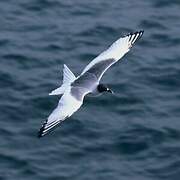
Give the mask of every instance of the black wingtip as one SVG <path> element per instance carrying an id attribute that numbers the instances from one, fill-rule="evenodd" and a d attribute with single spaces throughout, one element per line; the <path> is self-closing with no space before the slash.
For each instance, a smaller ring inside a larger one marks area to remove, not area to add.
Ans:
<path id="1" fill-rule="evenodd" d="M 40 138 L 48 134 L 52 131 L 58 127 L 59 123 L 63 121 L 65 119 L 61 120 L 58 120 L 53 122 L 49 124 L 48 123 L 48 128 L 47 126 L 48 120 L 45 121 L 40 129 L 39 128 L 38 135 L 36 135 Z"/>
<path id="2" fill-rule="evenodd" d="M 43 137 L 45 135 L 44 130 L 47 123 L 47 119 L 43 124 L 42 126 L 39 130 L 37 136 L 39 138 Z"/>
<path id="3" fill-rule="evenodd" d="M 141 31 L 137 31 L 136 34 L 139 34 L 138 38 L 135 40 L 137 41 L 143 36 L 144 32 L 144 30 L 139 30 Z"/>
<path id="4" fill-rule="evenodd" d="M 39 138 L 43 137 L 43 129 L 41 127 L 37 134 L 38 139 Z"/>
<path id="5" fill-rule="evenodd" d="M 131 44 L 131 48 L 132 46 L 132 45 L 140 39 L 144 33 L 144 30 L 140 30 L 138 31 L 129 33 L 127 36 L 129 37 L 129 41 Z"/>
<path id="6" fill-rule="evenodd" d="M 144 30 L 139 30 L 141 31 L 136 32 L 140 34 L 141 37 L 144 33 Z"/>
<path id="7" fill-rule="evenodd" d="M 136 34 L 143 34 L 144 32 L 143 28 L 142 30 L 131 32 L 126 35 L 127 36 L 133 35 Z"/>

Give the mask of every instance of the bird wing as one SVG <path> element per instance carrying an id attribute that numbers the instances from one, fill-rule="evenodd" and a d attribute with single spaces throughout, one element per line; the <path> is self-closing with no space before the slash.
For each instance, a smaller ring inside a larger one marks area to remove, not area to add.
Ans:
<path id="1" fill-rule="evenodd" d="M 47 120 L 44 122 L 38 133 L 38 137 L 41 137 L 45 135 L 53 129 L 63 121 L 67 118 L 71 116 L 74 112 L 78 110 L 82 104 L 82 98 L 77 97 L 76 95 L 75 88 L 73 91 L 70 86 L 65 92 L 59 101 L 58 105 L 49 116 Z M 81 96 L 79 95 L 83 96 L 85 90 L 84 90 L 81 88 L 78 95 Z"/>
<path id="2" fill-rule="evenodd" d="M 130 49 L 135 42 L 139 39 L 140 39 L 143 34 L 144 31 L 140 31 L 133 33 L 129 33 L 129 34 L 125 36 L 120 38 L 111 45 L 107 50 L 103 52 L 88 64 L 83 71 L 80 76 L 84 75 L 86 72 L 95 74 L 99 81 L 104 73 L 110 66 L 116 62 L 126 54 Z"/>

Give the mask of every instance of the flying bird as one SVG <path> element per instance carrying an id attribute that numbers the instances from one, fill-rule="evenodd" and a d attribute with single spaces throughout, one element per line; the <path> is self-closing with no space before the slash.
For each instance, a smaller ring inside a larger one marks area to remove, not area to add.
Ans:
<path id="1" fill-rule="evenodd" d="M 49 116 L 40 129 L 38 133 L 38 137 L 41 137 L 45 135 L 63 121 L 69 117 L 80 108 L 83 103 L 84 97 L 88 94 L 100 94 L 106 92 L 113 93 L 113 91 L 105 85 L 100 83 L 100 81 L 103 75 L 110 66 L 114 64 L 126 54 L 130 50 L 134 43 L 142 37 L 144 31 L 141 30 L 136 32 L 127 34 L 127 35 L 120 38 L 111 45 L 107 50 L 103 52 L 89 63 L 85 68 L 80 75 L 76 77 L 66 65 L 64 65 L 63 72 L 63 81 L 62 85 L 58 88 L 52 91 L 49 95 L 62 95 L 57 106 Z"/>

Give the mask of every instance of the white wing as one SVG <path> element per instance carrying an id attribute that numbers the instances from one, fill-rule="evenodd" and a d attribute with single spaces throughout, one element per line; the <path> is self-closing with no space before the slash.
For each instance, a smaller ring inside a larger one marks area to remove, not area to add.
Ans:
<path id="1" fill-rule="evenodd" d="M 61 98 L 58 104 L 58 105 L 50 115 L 46 121 L 44 123 L 39 131 L 38 136 L 39 137 L 41 137 L 45 135 L 51 130 L 55 127 L 61 122 L 65 120 L 66 118 L 71 116 L 74 112 L 78 110 L 82 104 L 82 101 L 78 100 L 71 91 L 71 87 L 68 88 L 70 89 L 67 89 Z"/>
<path id="2" fill-rule="evenodd" d="M 110 59 L 114 59 L 115 63 L 116 62 L 126 54 L 130 49 L 135 42 L 139 39 L 140 39 L 143 34 L 144 31 L 137 31 L 139 32 L 131 33 L 129 34 L 123 37 L 122 37 L 113 43 L 107 50 L 103 52 L 88 64 L 85 68 L 81 74 L 81 75 L 88 71 L 91 68 L 96 64 Z M 112 65 L 114 63 L 113 61 Z M 106 67 L 105 71 L 107 69 Z M 108 67 L 110 67 L 109 65 Z"/>

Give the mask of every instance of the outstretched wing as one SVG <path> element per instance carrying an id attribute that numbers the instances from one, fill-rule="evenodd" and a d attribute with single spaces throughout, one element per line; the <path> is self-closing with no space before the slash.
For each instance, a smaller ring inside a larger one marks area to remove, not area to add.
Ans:
<path id="1" fill-rule="evenodd" d="M 139 32 L 131 33 L 119 39 L 110 46 L 107 50 L 102 53 L 87 65 L 81 74 L 82 77 L 86 72 L 95 74 L 98 79 L 99 80 L 100 80 L 105 71 L 113 64 L 116 62 L 126 54 L 130 49 L 135 42 L 139 39 L 140 39 L 143 34 L 144 31 L 137 31 Z"/>
<path id="2" fill-rule="evenodd" d="M 38 133 L 38 137 L 41 137 L 45 135 L 53 129 L 63 121 L 67 118 L 71 116 L 74 112 L 78 110 L 82 104 L 82 101 L 77 98 L 71 91 L 70 86 L 69 89 L 64 93 L 59 102 L 58 105 L 53 111 L 48 118 L 43 124 Z"/>

